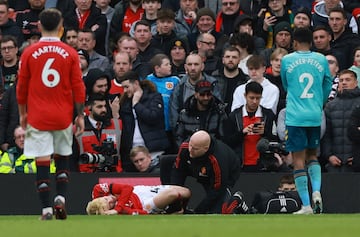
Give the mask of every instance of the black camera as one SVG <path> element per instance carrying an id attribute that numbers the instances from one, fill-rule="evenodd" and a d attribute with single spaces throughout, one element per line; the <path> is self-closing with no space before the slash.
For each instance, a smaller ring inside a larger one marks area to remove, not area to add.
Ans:
<path id="1" fill-rule="evenodd" d="M 256 146 L 257 150 L 261 153 L 277 153 L 281 155 L 287 155 L 288 153 L 286 150 L 285 143 L 281 142 L 271 142 L 268 140 L 263 138 L 261 139 L 260 139 Z"/>
<path id="2" fill-rule="evenodd" d="M 90 153 L 84 153 L 80 155 L 80 163 L 85 164 L 98 164 L 97 169 L 96 171 L 101 172 L 108 172 L 115 171 L 115 167 L 117 166 L 118 162 L 118 157 L 113 155 L 117 154 L 117 150 L 114 148 L 114 144 L 113 140 L 110 138 L 105 140 L 104 140 L 101 145 L 102 146 L 97 146 L 94 144 L 92 144 L 93 149 L 98 152 L 98 154 Z"/>

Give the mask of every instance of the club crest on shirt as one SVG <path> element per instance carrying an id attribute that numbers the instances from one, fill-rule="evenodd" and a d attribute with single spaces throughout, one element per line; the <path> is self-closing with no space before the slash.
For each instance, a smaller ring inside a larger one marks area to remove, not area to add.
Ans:
<path id="1" fill-rule="evenodd" d="M 166 82 L 165 85 L 166 89 L 169 90 L 173 90 L 174 86 L 173 82 Z"/>
<path id="2" fill-rule="evenodd" d="M 203 177 L 207 177 L 208 176 L 207 173 L 206 167 L 201 167 L 199 174 L 199 176 Z"/>

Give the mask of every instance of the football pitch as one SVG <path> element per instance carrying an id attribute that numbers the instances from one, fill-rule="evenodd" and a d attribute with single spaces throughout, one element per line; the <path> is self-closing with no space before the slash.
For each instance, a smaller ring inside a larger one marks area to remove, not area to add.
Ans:
<path id="1" fill-rule="evenodd" d="M 0 230 L 1 236 L 9 236 L 18 237 L 22 236 L 37 237 L 66 237 L 77 236 L 81 237 L 94 236 L 104 236 L 128 237 L 132 236 L 141 237 L 157 237 L 161 236 L 176 237 L 208 237 L 212 236 L 221 237 L 237 236 L 248 237 L 279 237 L 283 236 L 290 237 L 345 237 L 360 236 L 360 214 L 333 214 L 311 215 L 306 216 L 300 215 L 262 215 L 159 215 L 137 216 L 98 216 L 70 215 L 67 220 L 63 221 L 58 220 L 46 221 L 39 221 L 37 216 L 0 216 Z"/>

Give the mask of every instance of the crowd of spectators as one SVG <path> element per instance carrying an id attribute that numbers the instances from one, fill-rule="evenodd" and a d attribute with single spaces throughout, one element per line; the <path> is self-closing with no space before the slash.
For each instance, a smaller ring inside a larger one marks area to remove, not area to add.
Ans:
<path id="1" fill-rule="evenodd" d="M 38 24 L 39 13 L 46 8 L 55 7 L 62 11 L 64 32 L 61 39 L 78 51 L 87 97 L 86 134 L 74 139 L 71 170 L 82 172 L 110 171 L 117 172 L 159 172 L 162 155 L 176 154 L 183 141 L 187 141 L 195 131 L 203 130 L 230 146 L 236 153 L 244 172 L 255 172 L 291 170 L 291 156 L 284 151 L 278 151 L 262 152 L 256 151 L 256 144 L 262 137 L 281 145 L 285 136 L 276 128 L 285 122 L 281 112 L 286 108 L 286 93 L 282 85 L 280 66 L 282 57 L 294 51 L 292 41 L 293 32 L 299 27 L 309 27 L 313 33 L 312 50 L 325 55 L 333 78 L 333 87 L 324 110 L 322 132 L 323 136 L 318 156 L 324 172 L 348 172 L 360 170 L 360 156 L 358 152 L 360 120 L 360 94 L 359 90 L 360 58 L 360 1 L 326 0 L 322 1 L 264 0 L 101 0 L 0 0 L 0 49 L 1 53 L 0 114 L 0 146 L 2 154 L 10 154 L 16 151 L 16 157 L 27 160 L 24 165 L 31 165 L 33 158 L 23 158 L 16 131 L 19 121 L 16 95 L 17 71 L 19 67 L 19 57 L 26 47 L 39 41 L 41 34 Z M 6 170 L 32 173 L 30 169 L 18 168 L 19 162 L 13 159 L 12 169 L 1 169 L 2 165 L 9 165 L 9 158 L 0 160 L 0 171 Z M 83 153 L 101 154 L 85 159 Z M 108 140 L 115 151 L 109 154 Z M 273 165 L 263 165 L 273 160 Z M 248 132 L 249 122 L 253 123 Z M 96 164 L 83 164 L 90 161 Z"/>

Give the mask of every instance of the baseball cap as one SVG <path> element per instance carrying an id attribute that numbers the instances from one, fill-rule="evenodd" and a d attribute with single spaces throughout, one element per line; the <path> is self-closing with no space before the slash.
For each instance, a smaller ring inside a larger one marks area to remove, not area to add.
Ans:
<path id="1" fill-rule="evenodd" d="M 207 91 L 211 91 L 213 90 L 213 86 L 212 83 L 206 80 L 200 80 L 196 83 L 195 88 L 195 92 L 197 92 L 202 93 Z"/>
<path id="2" fill-rule="evenodd" d="M 89 64 L 89 59 L 90 61 L 89 55 L 87 51 L 83 49 L 80 49 L 76 52 L 78 52 L 78 55 L 80 55 L 84 56 L 88 64 Z"/>

